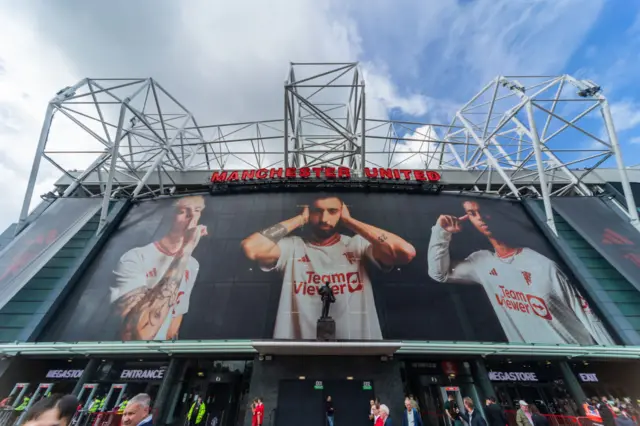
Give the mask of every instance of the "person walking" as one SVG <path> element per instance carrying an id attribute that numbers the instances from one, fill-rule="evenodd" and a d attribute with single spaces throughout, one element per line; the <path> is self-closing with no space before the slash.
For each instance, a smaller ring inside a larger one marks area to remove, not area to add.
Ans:
<path id="1" fill-rule="evenodd" d="M 444 403 L 444 408 L 446 415 L 449 419 L 452 426 L 463 426 L 462 420 L 460 416 L 460 410 L 458 405 L 453 394 L 448 394 L 448 400 Z"/>
<path id="2" fill-rule="evenodd" d="M 602 401 L 598 404 L 597 408 L 601 418 L 604 426 L 615 426 L 615 417 L 608 402 L 607 397 L 603 396 L 602 395 L 601 400 Z"/>
<path id="3" fill-rule="evenodd" d="M 533 426 L 549 426 L 549 423 L 546 417 L 543 416 L 535 404 L 530 404 L 529 409 L 531 413 L 531 417 L 533 424 Z"/>
<path id="4" fill-rule="evenodd" d="M 488 426 L 480 411 L 475 409 L 475 405 L 473 401 L 470 397 L 464 397 L 463 401 L 466 412 L 461 412 L 460 415 L 467 423 L 470 426 Z"/>
<path id="5" fill-rule="evenodd" d="M 130 400 L 125 408 L 122 418 L 122 426 L 153 426 L 153 418 L 151 412 L 151 399 L 149 395 L 144 393 L 136 395 Z"/>
<path id="6" fill-rule="evenodd" d="M 390 417 L 390 411 L 388 407 L 384 404 L 380 405 L 379 413 L 379 417 L 377 423 L 376 421 L 376 426 L 392 426 L 392 421 Z"/>
<path id="7" fill-rule="evenodd" d="M 496 397 L 492 396 L 488 398 L 487 397 L 486 402 L 485 413 L 488 426 L 504 426 L 508 425 L 508 420 L 507 422 L 506 416 L 502 408 L 496 402 Z"/>
<path id="8" fill-rule="evenodd" d="M 327 396 L 326 405 L 326 414 L 328 425 L 329 426 L 334 426 L 334 408 L 332 402 L 332 398 L 331 396 Z"/>
<path id="9" fill-rule="evenodd" d="M 415 409 L 409 396 L 405 400 L 405 410 L 403 414 L 402 421 L 402 426 L 424 426 L 420 415 L 417 409 Z"/>
<path id="10" fill-rule="evenodd" d="M 533 426 L 533 422 L 532 417 L 528 404 L 524 400 L 520 400 L 519 403 L 520 408 L 518 410 L 516 416 L 516 422 L 518 426 Z"/>

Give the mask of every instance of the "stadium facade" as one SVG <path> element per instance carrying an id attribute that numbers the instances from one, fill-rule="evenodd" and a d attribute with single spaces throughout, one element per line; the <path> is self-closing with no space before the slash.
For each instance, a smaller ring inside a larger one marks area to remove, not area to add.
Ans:
<path id="1" fill-rule="evenodd" d="M 77 422 L 117 422 L 117 406 L 138 391 L 152 394 L 157 424 L 182 424 L 194 397 L 204 397 L 208 424 L 251 425 L 249 405 L 254 396 L 263 397 L 268 425 L 324 424 L 322 400 L 331 394 L 340 422 L 366 425 L 369 400 L 376 396 L 400 414 L 405 394 L 415 394 L 429 425 L 445 424 L 441 406 L 448 394 L 481 400 L 493 394 L 508 411 L 522 399 L 537 403 L 545 414 L 579 417 L 584 396 L 607 395 L 640 399 L 640 225 L 634 197 L 640 187 L 640 171 L 624 164 L 607 101 L 596 84 L 569 76 L 497 77 L 457 111 L 450 124 L 401 122 L 368 117 L 364 77 L 355 63 L 336 64 L 292 64 L 284 90 L 284 119 L 205 126 L 153 79 L 86 79 L 59 92 L 49 103 L 21 215 L 1 236 L 0 319 L 0 396 L 12 395 L 15 408 L 30 394 L 30 404 L 49 392 L 75 392 L 83 404 Z M 63 174 L 37 206 L 31 206 L 38 176 L 52 168 Z M 321 295 L 326 284 L 336 299 L 323 319 Z M 77 157 L 91 164 L 80 172 L 70 161 Z M 97 396 L 106 399 L 100 410 L 88 410 Z M 83 134 L 69 141 L 69 126 Z"/>

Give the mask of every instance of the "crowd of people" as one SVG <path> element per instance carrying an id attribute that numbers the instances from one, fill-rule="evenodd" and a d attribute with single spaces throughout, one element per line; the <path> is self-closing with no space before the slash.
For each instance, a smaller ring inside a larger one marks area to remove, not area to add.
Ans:
<path id="1" fill-rule="evenodd" d="M 638 410 L 630 398 L 625 398 L 621 400 L 617 398 L 609 398 L 602 396 L 598 401 L 598 397 L 593 397 L 584 401 L 583 408 L 586 416 L 595 422 L 603 424 L 605 426 L 634 426 L 638 425 Z"/>
<path id="2" fill-rule="evenodd" d="M 20 426 L 69 426 L 72 422 L 72 420 L 83 407 L 75 395 L 51 394 L 47 394 L 45 397 L 30 405 L 24 416 L 20 419 Z M 151 426 L 153 423 L 153 418 L 151 412 L 151 399 L 149 395 L 145 394 L 138 394 L 129 400 L 121 413 L 122 417 L 121 422 L 122 426 Z M 19 410 L 20 406 L 14 409 L 20 416 L 27 406 L 26 404 L 23 409 Z M 12 400 L 9 399 L 3 400 L 4 406 Z"/>
<path id="3" fill-rule="evenodd" d="M 449 394 L 448 399 L 443 405 L 444 412 L 450 426 L 509 426 L 510 422 L 505 412 L 493 396 L 486 399 L 483 415 L 470 397 L 463 398 L 464 409 L 460 408 L 453 394 Z M 638 409 L 628 397 L 622 400 L 603 397 L 599 399 L 595 397 L 586 400 L 583 406 L 586 417 L 590 419 L 594 426 L 638 426 Z M 519 407 L 515 416 L 515 426 L 550 426 L 548 416 L 543 415 L 535 404 L 520 400 L 518 403 Z M 418 403 L 413 395 L 408 395 L 404 400 L 405 409 L 401 416 L 401 426 L 424 426 Z M 370 419 L 374 426 L 392 426 L 389 407 L 376 399 L 370 401 Z M 333 426 L 333 418 L 328 425 Z"/>

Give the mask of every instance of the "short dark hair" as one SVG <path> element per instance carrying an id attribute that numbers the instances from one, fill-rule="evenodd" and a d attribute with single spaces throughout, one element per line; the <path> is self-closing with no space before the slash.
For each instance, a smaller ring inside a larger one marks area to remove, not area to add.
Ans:
<path id="1" fill-rule="evenodd" d="M 496 401 L 497 401 L 495 396 L 491 396 L 488 398 L 491 402 L 496 403 Z"/>
<path id="2" fill-rule="evenodd" d="M 57 408 L 59 412 L 59 418 L 71 418 L 76 411 L 78 404 L 78 399 L 73 395 L 52 394 L 50 396 L 43 398 L 31 406 L 25 417 L 24 422 L 36 420 L 47 411 L 51 409 Z"/>

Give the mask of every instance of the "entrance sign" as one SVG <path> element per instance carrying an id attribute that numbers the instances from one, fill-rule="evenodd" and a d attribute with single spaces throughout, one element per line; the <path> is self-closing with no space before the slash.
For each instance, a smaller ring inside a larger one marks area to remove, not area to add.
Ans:
<path id="1" fill-rule="evenodd" d="M 321 381 L 316 381 L 314 387 L 315 390 L 322 390 L 323 388 L 323 382 Z"/>
<path id="2" fill-rule="evenodd" d="M 163 379 L 166 369 L 161 368 L 159 369 L 125 369 L 121 371 L 120 379 L 138 379 L 155 380 L 159 380 Z"/>
<path id="3" fill-rule="evenodd" d="M 596 374 L 594 373 L 579 373 L 578 375 L 581 381 L 584 382 L 597 382 L 599 381 Z"/>
<path id="4" fill-rule="evenodd" d="M 533 382 L 538 382 L 538 377 L 537 379 L 536 373 L 530 372 L 502 372 L 492 371 L 488 373 L 490 381 L 510 381 Z"/>
<path id="5" fill-rule="evenodd" d="M 250 170 L 214 171 L 211 177 L 211 182 L 231 182 L 276 179 L 336 179 L 351 180 L 351 170 L 346 167 L 306 167 L 296 168 L 290 167 L 288 168 L 277 168 Z M 439 182 L 442 176 L 437 171 L 385 168 L 365 168 L 364 173 L 364 177 L 369 180 L 395 180 Z"/>
<path id="6" fill-rule="evenodd" d="M 372 390 L 372 386 L 370 381 L 364 381 L 363 384 L 362 389 L 365 390 Z"/>
<path id="7" fill-rule="evenodd" d="M 46 378 L 63 379 L 76 379 L 80 378 L 84 370 L 82 369 L 67 369 L 65 370 L 49 370 L 46 375 Z"/>

